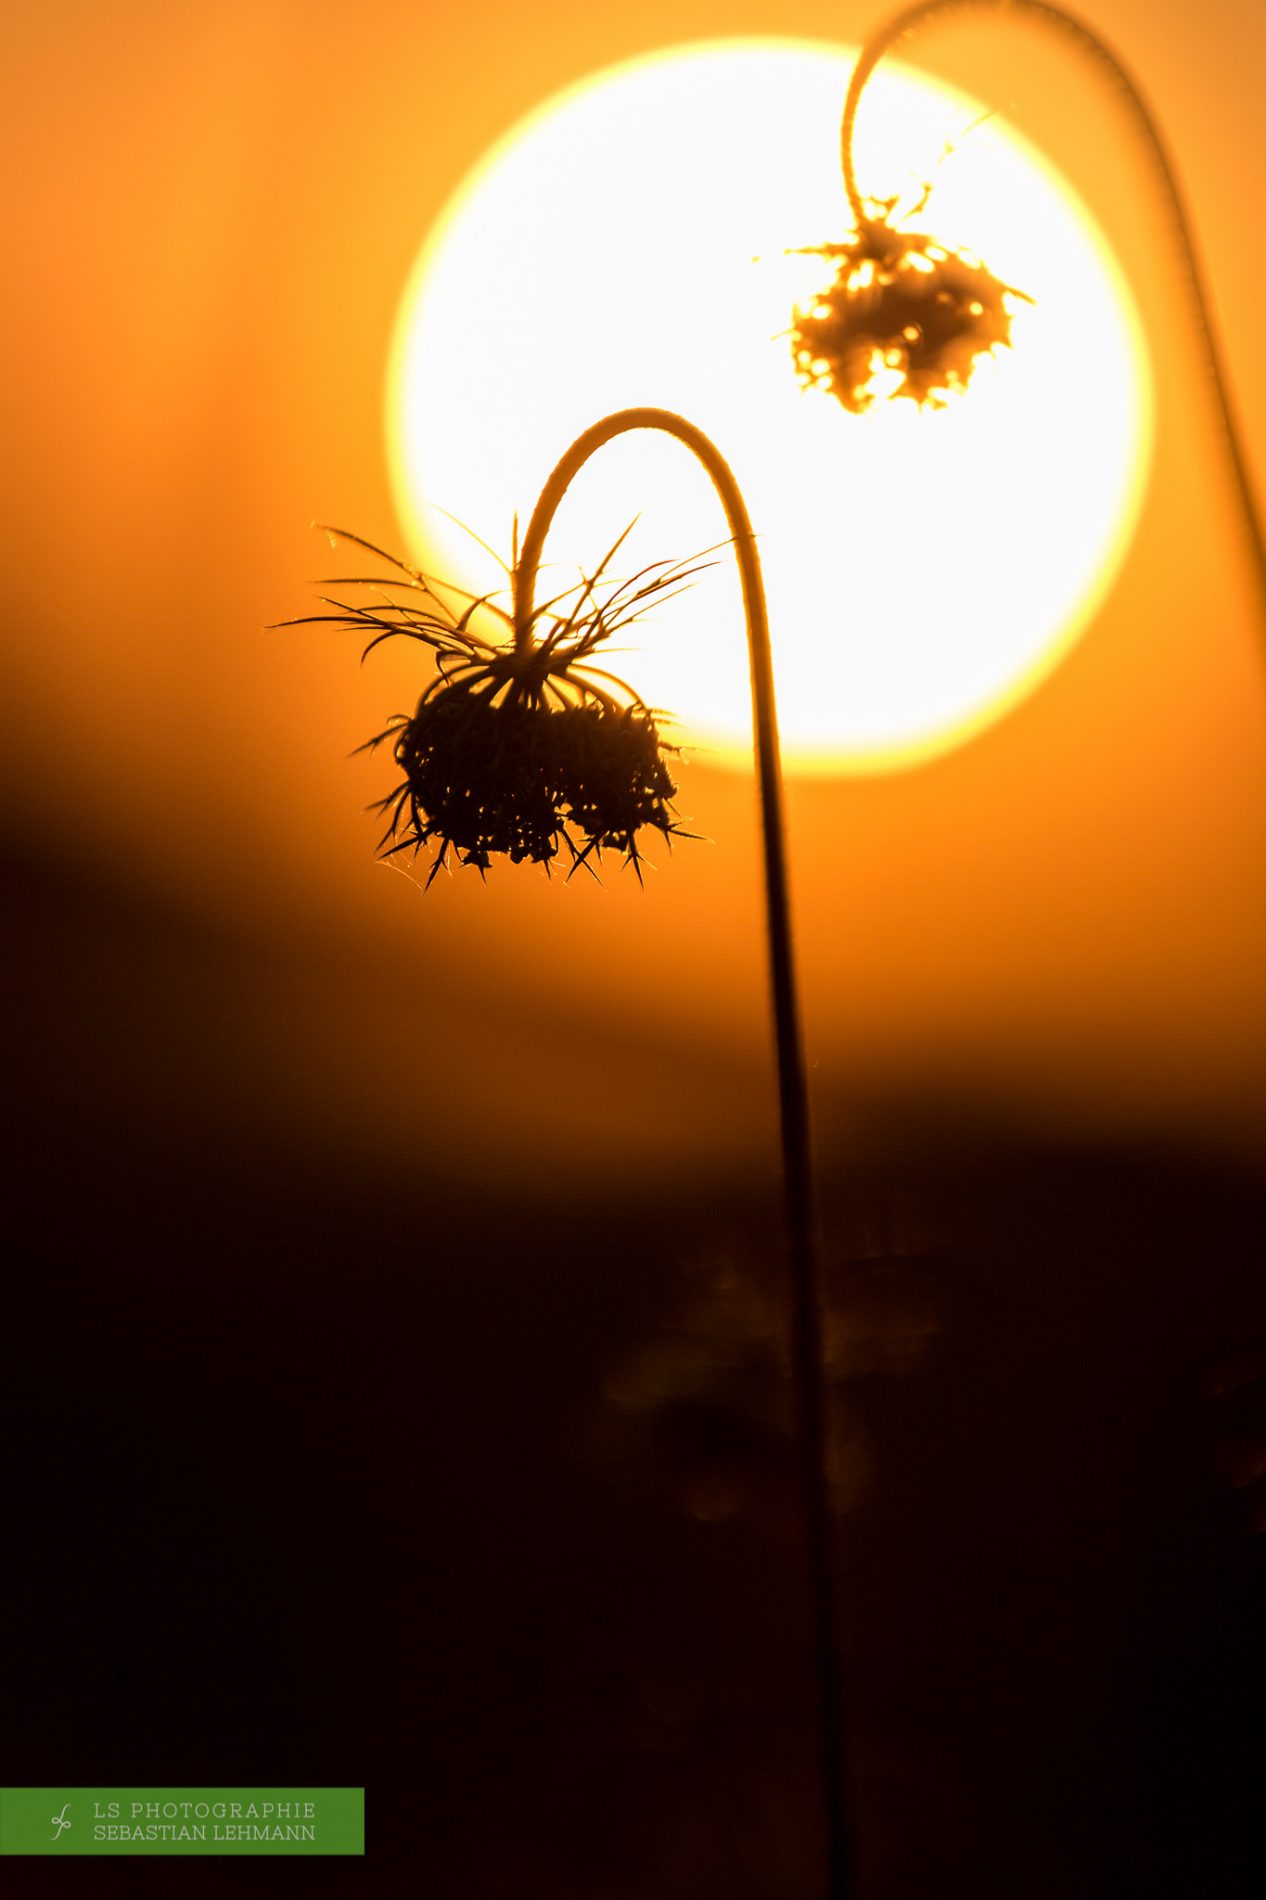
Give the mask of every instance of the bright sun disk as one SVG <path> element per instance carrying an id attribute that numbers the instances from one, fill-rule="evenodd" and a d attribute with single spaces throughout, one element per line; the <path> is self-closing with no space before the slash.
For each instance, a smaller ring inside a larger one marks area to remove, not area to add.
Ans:
<path id="1" fill-rule="evenodd" d="M 973 253 L 1035 301 L 1014 306 L 1013 347 L 979 363 L 969 388 L 937 412 L 894 400 L 858 417 L 796 382 L 787 335 L 792 307 L 830 279 L 828 260 L 787 252 L 841 239 L 849 224 L 839 169 L 839 119 L 855 52 L 816 43 L 770 40 L 688 46 L 615 68 L 550 100 L 506 136 L 459 189 L 421 251 L 397 320 L 387 396 L 394 488 L 413 554 L 428 570 L 481 594 L 499 583 L 494 563 L 448 515 L 506 554 L 554 463 L 575 435 L 611 410 L 641 404 L 679 410 L 711 435 L 743 486 L 766 572 L 784 749 L 790 764 L 825 771 L 890 769 L 946 750 L 1016 705 L 1075 642 L 1110 584 L 1137 516 L 1150 439 L 1151 384 L 1137 317 L 1123 280 L 1091 217 L 1049 164 L 972 99 L 892 64 L 871 78 L 858 116 L 857 161 L 862 188 L 914 203 L 931 180 L 929 204 L 908 224 Z M 725 522 L 705 474 L 678 443 L 641 433 L 607 446 L 580 474 L 551 532 L 539 598 L 595 564 L 636 515 L 618 572 L 684 557 L 725 539 Z M 649 703 L 676 715 L 675 734 L 730 760 L 750 747 L 750 711 L 737 578 L 724 548 L 697 588 L 640 627 L 638 649 L 611 662 Z"/>

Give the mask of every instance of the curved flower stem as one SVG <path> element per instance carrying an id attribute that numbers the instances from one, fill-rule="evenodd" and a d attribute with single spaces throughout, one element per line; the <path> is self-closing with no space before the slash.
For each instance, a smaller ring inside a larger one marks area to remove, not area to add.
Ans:
<path id="1" fill-rule="evenodd" d="M 1190 214 L 1164 136 L 1132 77 L 1116 55 L 1087 24 L 1048 0 L 922 0 L 884 25 L 864 47 L 852 75 L 845 102 L 841 133 L 842 170 L 851 212 L 860 232 L 870 224 L 857 184 L 852 151 L 855 118 L 862 90 L 878 62 L 924 22 L 937 15 L 967 12 L 1024 13 L 1064 33 L 1095 60 L 1125 98 L 1152 159 L 1175 232 L 1231 466 L 1231 471 L 1264 615 L 1266 611 L 1266 543 L 1242 445 L 1243 435 L 1228 383 Z"/>
<path id="2" fill-rule="evenodd" d="M 844 1810 L 840 1648 L 837 1634 L 826 1457 L 827 1427 L 806 1073 L 797 1002 L 790 927 L 779 742 L 767 610 L 755 538 L 742 494 L 726 461 L 701 429 L 670 411 L 642 406 L 614 413 L 589 428 L 570 446 L 547 480 L 529 522 L 516 572 L 514 612 L 516 646 L 531 642 L 536 576 L 547 532 L 570 483 L 597 449 L 624 433 L 645 428 L 667 433 L 693 452 L 709 474 L 726 513 L 740 570 L 748 641 L 764 854 L 767 917 L 777 1058 L 782 1155 L 792 1282 L 794 1372 L 800 1407 L 800 1432 L 818 1692 L 824 1804 L 828 1843 L 830 1900 L 845 1900 L 852 1891 Z"/>

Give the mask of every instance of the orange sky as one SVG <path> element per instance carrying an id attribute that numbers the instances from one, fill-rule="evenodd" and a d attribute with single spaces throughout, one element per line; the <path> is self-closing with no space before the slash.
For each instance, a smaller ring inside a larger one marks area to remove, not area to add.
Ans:
<path id="1" fill-rule="evenodd" d="M 373 860 L 364 803 L 383 788 L 383 767 L 344 756 L 421 685 L 407 654 L 361 672 L 344 636 L 262 632 L 260 623 L 303 611 L 325 555 L 307 525 L 317 515 L 396 542 L 382 436 L 382 374 L 396 305 L 420 241 L 454 185 L 494 139 L 550 93 L 603 66 L 678 41 L 768 33 L 857 40 L 882 14 L 872 7 L 675 1 L 640 7 L 368 4 L 357 13 L 314 2 L 54 4 L 8 22 L 3 87 L 9 247 L 18 269 L 3 304 L 6 569 L 5 805 L 14 833 L 154 891 L 221 928 L 346 958 L 369 1040 L 394 1035 L 371 992 L 407 985 L 414 1013 L 439 1007 L 457 1024 L 430 1086 L 475 1126 L 499 1080 L 481 1052 L 521 1029 L 526 1060 L 539 1063 L 565 1010 L 576 1087 L 636 1145 L 657 1096 L 676 1140 L 726 1142 L 726 1090 L 691 1095 L 672 1056 L 680 1038 L 751 1079 L 765 1057 L 764 977 L 753 790 L 746 778 L 692 766 L 679 803 L 711 843 L 682 847 L 644 894 L 613 873 L 605 890 L 549 887 L 536 871 L 460 877 L 423 899 Z M 1266 1132 L 1266 650 L 1165 231 L 1106 92 L 1041 32 L 995 23 L 932 29 L 909 55 L 1001 104 L 1077 183 L 1119 249 L 1147 324 L 1158 388 L 1156 467 L 1139 537 L 1101 617 L 1051 682 L 999 726 L 952 756 L 897 777 L 793 785 L 790 838 L 809 1046 L 824 1093 L 917 1091 L 1081 1123 L 1258 1142 Z M 1197 218 L 1259 490 L 1266 490 L 1266 368 L 1257 342 L 1264 267 L 1256 240 L 1266 15 L 1231 0 L 1101 0 L 1089 14 L 1135 71 L 1168 135 Z M 615 1083 L 585 1026 L 613 1019 L 637 1057 Z"/>

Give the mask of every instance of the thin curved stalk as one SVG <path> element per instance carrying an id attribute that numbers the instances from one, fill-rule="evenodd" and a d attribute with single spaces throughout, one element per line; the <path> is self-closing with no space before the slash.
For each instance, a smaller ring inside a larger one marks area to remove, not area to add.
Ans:
<path id="1" fill-rule="evenodd" d="M 1165 138 L 1133 78 L 1118 57 L 1087 24 L 1048 0 L 922 0 L 884 25 L 863 48 L 849 83 L 841 129 L 841 154 L 844 182 L 851 213 L 860 232 L 870 224 L 857 184 L 852 151 L 855 120 L 862 91 L 878 62 L 918 27 L 931 18 L 952 13 L 981 12 L 1028 15 L 1064 33 L 1108 75 L 1129 106 L 1153 162 L 1174 229 L 1230 463 L 1237 501 L 1248 543 L 1262 610 L 1266 616 L 1266 543 L 1243 448 L 1243 433 L 1229 386 L 1191 218 Z"/>
<path id="2" fill-rule="evenodd" d="M 820 1292 L 809 1137 L 807 1082 L 797 1000 L 790 926 L 779 741 L 767 610 L 756 542 L 745 503 L 732 471 L 710 439 L 696 426 L 673 412 L 643 406 L 617 412 L 590 427 L 567 450 L 547 480 L 529 522 L 516 572 L 514 610 L 516 647 L 531 644 L 536 576 L 549 527 L 573 479 L 596 451 L 623 433 L 645 429 L 667 433 L 691 451 L 705 468 L 724 507 L 740 570 L 748 642 L 764 857 L 766 904 L 778 1077 L 782 1158 L 792 1277 L 793 1363 L 799 1402 L 808 1561 L 818 1690 L 822 1772 L 831 1900 L 846 1900 L 852 1889 L 844 1806 L 840 1652 L 837 1630 L 826 1458 L 827 1437 Z"/>

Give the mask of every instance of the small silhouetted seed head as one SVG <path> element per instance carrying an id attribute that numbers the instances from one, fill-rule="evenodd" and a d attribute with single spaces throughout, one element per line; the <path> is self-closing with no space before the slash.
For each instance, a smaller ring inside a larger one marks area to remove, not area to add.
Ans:
<path id="1" fill-rule="evenodd" d="M 923 405 L 942 406 L 951 391 L 965 388 L 979 357 L 1010 343 L 1011 313 L 1006 299 L 1025 296 L 1000 281 L 968 253 L 951 250 L 925 234 L 901 232 L 877 217 L 844 243 L 820 247 L 820 254 L 836 262 L 834 280 L 794 315 L 791 337 L 795 365 L 803 384 L 830 392 L 853 414 L 868 410 L 882 387 Z"/>

